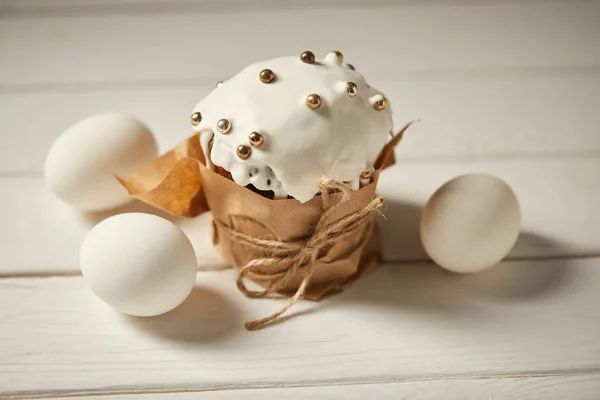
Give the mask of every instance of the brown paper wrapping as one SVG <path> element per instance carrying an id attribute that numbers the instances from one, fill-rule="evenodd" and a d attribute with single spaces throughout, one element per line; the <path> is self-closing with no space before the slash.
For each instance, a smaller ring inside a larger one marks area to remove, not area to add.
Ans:
<path id="1" fill-rule="evenodd" d="M 239 269 L 250 261 L 270 256 L 249 248 L 233 239 L 230 234 L 222 229 L 221 225 L 251 237 L 282 241 L 295 241 L 310 237 L 316 224 L 324 212 L 323 197 L 318 195 L 304 204 L 294 199 L 273 200 L 262 196 L 212 171 L 205 166 L 205 158 L 200 145 L 199 136 L 195 135 L 182 142 L 178 146 L 132 176 L 117 178 L 132 196 L 174 215 L 193 217 L 209 210 L 213 213 L 213 241 L 230 264 Z M 318 259 L 312 269 L 310 280 L 302 297 L 311 300 L 319 300 L 340 292 L 362 276 L 376 268 L 380 261 L 380 247 L 378 231 L 374 222 L 364 224 L 350 235 L 325 248 L 319 249 Z M 365 207 L 374 199 L 377 181 L 382 170 L 395 162 L 393 150 L 410 124 L 408 124 L 383 148 L 375 166 L 375 172 L 371 183 L 358 190 L 350 190 L 348 200 L 338 204 L 342 193 L 331 194 L 336 205 L 329 219 L 336 220 Z M 288 267 L 283 262 L 264 266 L 254 271 L 246 276 L 266 289 L 273 284 L 273 277 Z M 278 293 L 284 296 L 293 296 L 297 291 L 306 274 L 300 272 L 288 280 Z"/>

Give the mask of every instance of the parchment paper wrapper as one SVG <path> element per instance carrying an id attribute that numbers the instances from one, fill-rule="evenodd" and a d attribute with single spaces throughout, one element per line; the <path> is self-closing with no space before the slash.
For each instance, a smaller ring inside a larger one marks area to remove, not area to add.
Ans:
<path id="1" fill-rule="evenodd" d="M 195 135 L 182 142 L 178 146 L 132 176 L 117 178 L 131 195 L 149 204 L 174 215 L 193 217 L 210 210 L 213 214 L 213 241 L 231 265 L 239 269 L 251 260 L 268 256 L 237 242 L 214 221 L 215 220 L 236 231 L 252 237 L 283 241 L 295 241 L 309 237 L 324 211 L 322 196 L 318 195 L 306 203 L 301 203 L 294 199 L 273 200 L 262 196 L 212 171 L 205 166 L 205 156 L 200 145 L 199 136 Z M 371 221 L 350 235 L 319 251 L 319 256 L 303 298 L 311 300 L 319 300 L 340 292 L 359 278 L 377 267 L 380 261 L 380 247 L 378 231 L 375 222 Z M 383 148 L 375 166 L 375 171 L 371 183 L 358 190 L 350 191 L 348 200 L 337 206 L 332 215 L 332 219 L 340 218 L 363 208 L 374 199 L 377 181 L 382 170 L 395 163 L 393 151 L 409 124 Z M 267 289 L 272 283 L 272 277 L 288 267 L 283 263 L 277 263 L 248 274 L 248 278 Z M 299 273 L 290 279 L 278 293 L 284 296 L 292 296 L 297 290 L 305 274 Z M 341 194 L 331 194 L 337 203 Z"/>

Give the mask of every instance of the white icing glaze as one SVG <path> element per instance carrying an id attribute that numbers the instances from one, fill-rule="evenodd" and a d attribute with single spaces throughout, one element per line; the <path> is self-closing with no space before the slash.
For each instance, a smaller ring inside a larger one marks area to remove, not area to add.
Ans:
<path id="1" fill-rule="evenodd" d="M 331 53 L 312 64 L 302 62 L 299 56 L 278 58 L 253 64 L 223 83 L 197 104 L 193 111 L 202 113 L 202 121 L 193 129 L 201 134 L 201 142 L 206 154 L 211 136 L 214 140 L 210 158 L 212 163 L 229 171 L 236 183 L 244 186 L 250 184 L 261 190 L 274 190 L 276 197 L 291 196 L 302 202 L 310 200 L 318 191 L 318 182 L 323 177 L 344 181 L 351 181 L 356 187 L 362 172 L 371 168 L 393 126 L 390 107 L 378 112 L 372 105 L 385 97 L 377 90 L 367 85 L 362 75 L 341 63 L 335 53 Z M 305 103 L 307 95 L 316 93 L 322 98 L 322 105 L 316 110 L 309 109 Z M 253 130 L 264 136 L 264 143 L 258 147 L 250 146 L 248 136 Z M 260 71 L 269 68 L 277 75 L 271 83 L 262 83 L 259 78 Z M 230 132 L 225 134 L 219 132 L 215 126 L 220 119 L 228 119 L 232 125 Z M 248 145 L 253 153 L 245 160 L 236 155 L 238 145 Z M 347 93 L 347 82 L 354 82 L 358 88 L 358 94 L 352 98 Z"/>

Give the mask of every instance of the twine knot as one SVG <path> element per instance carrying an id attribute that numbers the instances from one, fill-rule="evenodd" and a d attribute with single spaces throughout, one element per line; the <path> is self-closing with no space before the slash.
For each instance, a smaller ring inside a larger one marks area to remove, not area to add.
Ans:
<path id="1" fill-rule="evenodd" d="M 295 241 L 284 241 L 251 237 L 235 230 L 219 220 L 215 220 L 216 224 L 230 236 L 231 240 L 268 256 L 251 260 L 238 270 L 237 283 L 237 288 L 249 298 L 264 298 L 276 296 L 297 273 L 303 274 L 303 278 L 297 290 L 282 309 L 265 318 L 246 322 L 245 327 L 249 330 L 257 330 L 265 327 L 275 322 L 299 300 L 303 298 L 312 277 L 313 271 L 321 252 L 330 247 L 336 242 L 349 236 L 362 227 L 369 225 L 372 221 L 372 212 L 378 209 L 382 204 L 382 198 L 376 197 L 364 207 L 335 220 L 331 218 L 334 210 L 348 200 L 350 189 L 343 183 L 329 179 L 322 179 L 319 185 L 324 211 L 315 226 L 313 232 L 309 237 Z M 243 279 L 250 273 L 268 278 L 270 283 L 265 289 L 256 291 L 247 288 Z M 286 266 L 280 272 L 266 272 L 264 267 L 282 262 Z M 339 202 L 332 203 L 332 193 L 342 193 Z"/>

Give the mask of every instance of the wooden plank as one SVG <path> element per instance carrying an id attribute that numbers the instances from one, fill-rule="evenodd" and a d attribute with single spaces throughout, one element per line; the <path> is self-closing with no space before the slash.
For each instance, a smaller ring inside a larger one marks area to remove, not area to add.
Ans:
<path id="1" fill-rule="evenodd" d="M 307 9 L 340 8 L 406 7 L 457 6 L 472 5 L 481 6 L 514 3 L 514 0 L 416 0 L 370 0 L 366 2 L 362 0 L 278 0 L 274 2 L 270 0 L 0 0 L 0 17 L 5 18 L 63 16 L 98 15 L 112 15 L 162 13 L 219 12 L 225 12 L 233 9 L 238 10 L 271 10 L 275 4 L 278 9 Z M 583 1 L 594 1 L 592 0 L 520 0 L 519 3 L 549 3 Z"/>
<path id="2" fill-rule="evenodd" d="M 420 243 L 418 228 L 421 207 L 439 186 L 450 179 L 465 173 L 481 172 L 495 175 L 506 181 L 514 190 L 519 200 L 522 217 L 522 234 L 509 256 L 517 258 L 595 255 L 600 255 L 600 232 L 596 232 L 595 227 L 600 226 L 600 213 L 597 206 L 600 202 L 598 183 L 600 179 L 600 157 L 582 158 L 469 160 L 405 162 L 400 158 L 395 168 L 383 174 L 379 186 L 379 193 L 386 201 L 385 213 L 387 220 L 382 221 L 384 255 L 389 260 L 423 259 L 426 255 Z"/>
<path id="3" fill-rule="evenodd" d="M 131 6 L 139 6 L 139 12 L 157 5 L 180 6 L 186 6 L 190 8 L 203 7 L 223 9 L 238 4 L 240 0 L 0 0 L 0 7 L 31 10 L 57 8 L 75 8 L 90 9 L 101 6 L 117 10 Z M 441 3 L 450 4 L 460 4 L 469 3 L 481 5 L 510 2 L 515 0 L 495 0 L 482 2 L 478 0 L 404 0 L 400 2 L 393 0 L 370 0 L 367 6 L 389 5 L 396 4 L 414 6 L 429 6 Z M 305 0 L 282 0 L 277 2 L 284 7 L 328 7 L 332 6 L 343 7 L 348 5 L 353 6 L 364 4 L 363 0 L 321 0 L 312 2 Z M 268 0 L 241 0 L 255 8 L 270 8 L 273 4 Z M 520 2 L 557 2 L 566 0 L 520 0 Z"/>
<path id="4" fill-rule="evenodd" d="M 105 218 L 119 213 L 134 212 L 152 213 L 177 223 L 186 233 L 195 246 L 200 269 L 209 269 L 222 268 L 226 266 L 212 244 L 211 235 L 210 214 L 205 214 L 193 220 L 172 217 L 140 202 L 135 202 L 110 212 L 90 213 L 80 213 L 61 202 L 48 191 L 40 177 L 18 177 L 13 179 L 0 179 L 0 191 L 3 195 L 1 202 L 9 208 L 0 211 L 0 215 L 13 215 L 11 222 L 6 224 L 6 229 L 0 229 L 0 275 L 23 274 L 65 274 L 79 273 L 79 248 L 84 237 L 93 226 Z M 37 247 L 35 251 L 30 251 L 33 244 Z"/>
<path id="5" fill-rule="evenodd" d="M 550 156 L 600 154 L 600 113 L 596 112 L 600 99 L 600 73 L 591 75 L 520 77 L 390 80 L 384 79 L 376 83 L 389 97 L 393 107 L 397 128 L 412 119 L 421 119 L 420 123 L 412 127 L 398 151 L 404 158 L 455 157 L 513 157 L 537 155 Z M 0 123 L 6 134 L 0 136 L 0 171 L 41 171 L 47 151 L 53 141 L 63 130 L 84 117 L 101 112 L 119 112 L 134 115 L 148 124 L 155 133 L 163 150 L 167 150 L 192 133 L 189 115 L 195 104 L 215 86 L 190 85 L 181 87 L 140 87 L 96 89 L 90 92 L 82 91 L 39 93 L 0 93 Z"/>
<path id="6" fill-rule="evenodd" d="M 420 260 L 427 258 L 419 239 L 418 227 L 421 207 L 436 188 L 452 177 L 469 172 L 485 172 L 494 174 L 506 180 L 514 189 L 521 204 L 523 220 L 523 234 L 511 253 L 511 257 L 524 258 L 576 256 L 600 254 L 600 214 L 597 207 L 600 197 L 598 185 L 600 158 L 563 159 L 495 160 L 404 161 L 400 159 L 397 165 L 383 174 L 379 184 L 379 192 L 385 199 L 384 213 L 387 218 L 381 220 L 384 258 L 391 261 Z M 96 223 L 113 213 L 109 212 L 89 216 L 79 215 L 53 197 L 45 188 L 41 176 L 16 176 L 0 179 L 0 219 L 7 228 L 0 230 L 0 275 L 78 272 L 78 253 L 80 244 L 88 230 Z M 176 220 L 190 236 L 197 249 L 200 265 L 204 268 L 222 265 L 222 261 L 210 244 L 210 232 L 209 215 L 194 220 L 184 219 Z M 152 208 L 138 204 L 115 211 L 120 213 L 133 211 L 154 212 Z M 31 251 L 31 245 L 36 245 L 36 251 Z"/>
<path id="7" fill-rule="evenodd" d="M 81 277 L 27 278 L 0 279 L 0 397 L 64 396 L 143 391 L 196 391 L 242 389 L 291 385 L 300 386 L 408 381 L 537 377 L 600 373 L 600 319 L 598 283 L 600 279 L 600 259 L 506 262 L 496 268 L 473 276 L 455 276 L 426 263 L 384 267 L 343 294 L 321 303 L 301 302 L 294 309 L 302 314 L 263 331 L 247 332 L 243 327 L 244 320 L 265 316 L 285 304 L 283 300 L 248 300 L 236 291 L 233 271 L 200 273 L 196 288 L 189 300 L 171 314 L 149 319 L 133 319 L 114 313 L 89 292 Z"/>
<path id="8" fill-rule="evenodd" d="M 366 398 L 381 400 L 436 400 L 445 399 L 478 400 L 487 399 L 520 400 L 536 399 L 553 400 L 575 399 L 580 400 L 596 400 L 600 391 L 600 375 L 596 374 L 582 375 L 485 379 L 430 380 L 415 382 L 385 383 L 371 383 L 337 386 L 295 387 L 223 391 L 170 393 L 154 393 L 111 395 L 110 400 L 236 400 L 242 398 L 246 400 L 261 400 L 274 399 L 283 400 L 300 399 L 329 400 L 333 399 L 362 400 Z M 83 396 L 88 400 L 104 400 L 106 396 Z"/>
<path id="9" fill-rule="evenodd" d="M 307 48 L 320 55 L 338 48 L 345 52 L 346 58 L 368 76 L 393 75 L 418 71 L 443 74 L 458 70 L 471 73 L 483 70 L 536 71 L 546 68 L 562 70 L 571 67 L 600 67 L 600 54 L 597 50 L 600 34 L 596 17 L 600 11 L 599 2 L 529 3 L 511 3 L 484 6 L 439 3 L 430 7 L 402 7 L 308 8 L 290 9 L 274 7 L 267 12 L 263 10 L 229 10 L 225 13 L 182 10 L 178 13 L 153 13 L 147 14 L 63 17 L 4 19 L 0 25 L 0 52 L 4 55 L 0 70 L 0 85 L 10 88 L 73 82 L 116 82 L 177 79 L 184 82 L 192 78 L 203 78 L 212 81 L 229 76 L 251 62 L 287 54 L 298 54 Z"/>

